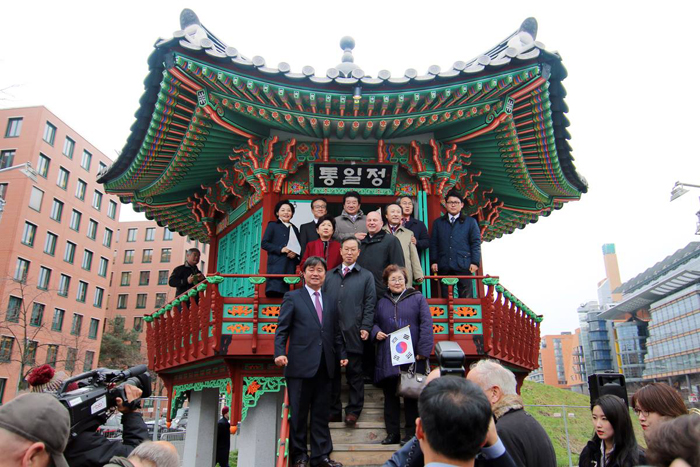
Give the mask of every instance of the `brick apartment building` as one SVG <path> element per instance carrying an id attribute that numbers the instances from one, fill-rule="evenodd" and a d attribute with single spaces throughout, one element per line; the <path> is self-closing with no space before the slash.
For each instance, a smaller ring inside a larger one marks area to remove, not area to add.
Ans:
<path id="1" fill-rule="evenodd" d="M 175 289 L 168 286 L 168 279 L 171 272 L 176 266 L 184 263 L 186 250 L 193 247 L 201 249 L 203 260 L 208 250 L 206 244 L 201 245 L 197 242 L 173 233 L 151 221 L 121 222 L 117 230 L 114 248 L 114 267 L 110 283 L 107 316 L 109 320 L 119 320 L 126 329 L 135 329 L 144 333 L 141 342 L 145 342 L 145 327 L 143 321 L 143 316 L 154 312 L 176 297 Z M 200 269 L 204 270 L 205 261 L 200 261 Z M 146 349 L 144 345 L 142 352 L 145 361 Z"/>
<path id="2" fill-rule="evenodd" d="M 98 360 L 109 287 L 109 280 L 120 206 L 116 198 L 105 195 L 96 179 L 98 173 L 110 164 L 111 160 L 45 107 L 0 109 L 0 230 L 3 236 L 0 245 L 0 404 L 14 397 L 19 383 L 20 364 L 17 360 L 26 346 L 27 363 L 41 364 L 48 363 L 70 375 L 95 368 Z"/>

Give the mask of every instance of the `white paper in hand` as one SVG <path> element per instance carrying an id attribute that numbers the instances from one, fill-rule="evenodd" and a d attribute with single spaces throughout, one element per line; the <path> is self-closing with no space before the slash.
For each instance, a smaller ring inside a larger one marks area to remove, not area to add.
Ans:
<path id="1" fill-rule="evenodd" d="M 415 361 L 415 356 L 413 353 L 413 346 L 410 331 L 408 325 L 388 335 L 388 338 L 391 351 L 391 357 L 392 365 L 395 366 L 414 363 Z"/>
<path id="2" fill-rule="evenodd" d="M 300 255 L 301 251 L 301 247 L 298 239 L 293 228 L 290 227 L 290 233 L 289 237 L 288 244 L 286 245 L 289 250 L 292 251 L 298 255 Z"/>

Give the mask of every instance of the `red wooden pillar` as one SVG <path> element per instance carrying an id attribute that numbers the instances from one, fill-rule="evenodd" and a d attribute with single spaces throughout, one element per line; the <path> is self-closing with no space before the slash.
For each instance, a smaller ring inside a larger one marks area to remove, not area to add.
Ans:
<path id="1" fill-rule="evenodd" d="M 231 382 L 231 396 L 230 419 L 230 424 L 232 427 L 236 427 L 241 418 L 242 406 L 242 400 L 243 382 L 241 374 L 241 370 L 238 365 L 234 362 L 227 360 L 225 360 Z"/>
<path id="2" fill-rule="evenodd" d="M 166 393 L 168 398 L 167 407 L 166 421 L 166 425 L 169 429 L 171 426 L 171 414 L 173 395 L 173 380 L 171 375 L 161 374 L 160 377 L 162 379 L 166 389 Z"/>
<path id="3" fill-rule="evenodd" d="M 280 200 L 280 193 L 269 191 L 263 195 L 262 206 L 262 220 L 261 239 L 269 222 L 278 220 L 273 209 Z M 262 274 L 266 273 L 267 263 L 267 252 L 261 248 L 260 251 L 260 261 L 259 272 Z"/>
<path id="4" fill-rule="evenodd" d="M 218 238 L 215 233 L 216 227 L 214 224 L 213 229 L 214 235 L 209 236 L 209 251 L 207 268 L 206 275 L 212 275 L 217 272 L 218 258 Z"/>

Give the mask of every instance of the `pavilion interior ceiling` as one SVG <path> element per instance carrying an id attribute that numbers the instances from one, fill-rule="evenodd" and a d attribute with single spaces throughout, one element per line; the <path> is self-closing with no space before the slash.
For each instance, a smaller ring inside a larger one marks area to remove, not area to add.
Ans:
<path id="1" fill-rule="evenodd" d="M 224 215 L 241 202 L 252 204 L 270 191 L 284 192 L 286 179 L 314 160 L 359 160 L 383 163 L 397 162 L 416 179 L 419 188 L 441 195 L 453 186 L 466 195 L 471 213 L 480 211 L 483 237 L 487 241 L 509 233 L 553 212 L 587 191 L 586 180 L 576 172 L 570 146 L 563 79 L 567 76 L 558 54 L 549 52 L 536 39 L 537 23 L 528 18 L 517 31 L 489 51 L 470 61 L 457 61 L 449 71 L 433 65 L 424 76 L 411 69 L 397 78 L 384 69 L 372 78 L 354 64 L 352 39 L 344 37 L 342 62 L 319 77 L 310 65 L 295 73 L 286 62 L 270 68 L 262 57 L 247 58 L 209 32 L 191 11 L 182 11 L 181 28 L 169 39 L 159 41 L 149 59 L 150 69 L 131 133 L 118 160 L 99 176 L 107 190 L 172 230 L 206 242 L 212 230 L 206 225 L 219 213 Z"/>

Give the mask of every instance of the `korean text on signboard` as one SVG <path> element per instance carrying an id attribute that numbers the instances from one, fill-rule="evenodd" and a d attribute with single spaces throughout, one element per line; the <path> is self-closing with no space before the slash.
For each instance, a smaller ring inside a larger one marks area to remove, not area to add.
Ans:
<path id="1" fill-rule="evenodd" d="M 318 194 L 342 194 L 350 190 L 354 190 L 364 194 L 385 195 L 393 195 L 396 178 L 396 165 L 373 164 L 314 163 L 310 167 L 311 193 Z"/>

